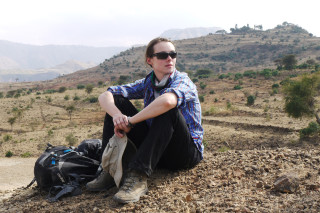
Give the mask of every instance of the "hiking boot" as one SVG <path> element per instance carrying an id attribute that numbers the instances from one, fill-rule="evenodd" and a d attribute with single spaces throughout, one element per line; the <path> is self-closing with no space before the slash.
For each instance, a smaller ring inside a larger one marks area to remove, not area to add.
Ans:
<path id="1" fill-rule="evenodd" d="M 87 183 L 86 186 L 87 190 L 92 191 L 105 191 L 115 186 L 115 183 L 113 177 L 107 172 L 103 170 L 102 171 L 98 177 L 92 181 Z"/>
<path id="2" fill-rule="evenodd" d="M 123 184 L 119 190 L 114 196 L 113 199 L 120 203 L 126 203 L 135 202 L 139 201 L 139 200 L 141 196 L 146 194 L 148 190 L 147 185 L 147 175 L 143 173 L 133 170 L 131 170 L 128 174 L 126 178 L 124 180 Z"/>

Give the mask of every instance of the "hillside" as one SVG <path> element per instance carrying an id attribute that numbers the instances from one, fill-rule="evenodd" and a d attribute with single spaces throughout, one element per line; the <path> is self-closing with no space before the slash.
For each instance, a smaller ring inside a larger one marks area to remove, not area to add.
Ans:
<path id="1" fill-rule="evenodd" d="M 298 26 L 289 24 L 278 25 L 273 29 L 265 31 L 249 29 L 244 30 L 242 28 L 229 34 L 212 34 L 202 37 L 175 41 L 176 48 L 178 52 L 177 67 L 180 71 L 189 71 L 193 73 L 200 69 L 211 69 L 215 74 L 228 73 L 243 72 L 247 70 L 259 70 L 267 68 L 276 68 L 274 61 L 288 54 L 295 54 L 299 65 L 309 59 L 313 59 L 319 62 L 320 48 L 320 38 L 314 36 Z M 80 83 L 96 83 L 99 81 L 117 81 L 120 75 L 128 76 L 128 81 L 140 78 L 150 71 L 150 68 L 144 64 L 144 56 L 145 46 L 128 49 L 113 57 L 102 62 L 99 66 L 73 73 L 54 80 L 46 86 L 63 84 L 75 87 L 74 86 Z"/>

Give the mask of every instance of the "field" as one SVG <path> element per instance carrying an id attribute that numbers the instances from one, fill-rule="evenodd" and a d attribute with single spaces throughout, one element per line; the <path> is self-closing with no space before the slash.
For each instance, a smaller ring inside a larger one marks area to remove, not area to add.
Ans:
<path id="1" fill-rule="evenodd" d="M 151 177 L 149 181 L 149 193 L 136 203 L 125 205 L 119 205 L 112 200 L 112 195 L 117 191 L 116 187 L 104 193 L 90 193 L 84 190 L 82 195 L 75 197 L 66 197 L 56 203 L 50 203 L 46 201 L 46 194 L 39 192 L 35 185 L 30 189 L 1 190 L 2 200 L 0 204 L 0 212 L 190 212 L 320 212 L 320 178 L 320 153 L 318 137 L 300 139 L 299 130 L 306 127 L 315 118 L 292 119 L 283 110 L 284 98 L 280 91 L 276 92 L 272 91 L 272 85 L 279 84 L 281 80 L 285 79 L 287 74 L 283 73 L 276 78 L 266 79 L 262 77 L 241 79 L 241 89 L 233 89 L 239 82 L 230 78 L 222 79 L 214 78 L 199 80 L 198 85 L 202 82 L 203 88 L 198 87 L 199 94 L 204 99 L 202 103 L 205 149 L 204 160 L 192 170 L 172 172 L 158 170 Z M 75 146 L 85 139 L 94 138 L 101 138 L 104 115 L 98 103 L 90 103 L 91 97 L 96 97 L 105 90 L 107 86 L 95 87 L 91 94 L 87 94 L 85 90 L 69 89 L 62 93 L 44 94 L 40 91 L 14 98 L 3 98 L 0 102 L 0 131 L 1 137 L 0 156 L 4 157 L 10 151 L 13 155 L 12 160 L 24 158 L 34 159 L 40 155 L 48 143 L 55 145 L 71 145 Z M 275 179 L 283 175 L 294 176 L 299 184 L 298 188 L 291 193 L 281 193 L 274 188 Z M 247 95 L 253 95 L 257 98 L 252 106 L 247 106 Z M 21 114 L 11 126 L 8 120 L 21 110 Z M 72 106 L 76 107 L 70 116 L 65 107 Z M 11 198 L 4 198 L 7 193 L 12 193 Z"/>

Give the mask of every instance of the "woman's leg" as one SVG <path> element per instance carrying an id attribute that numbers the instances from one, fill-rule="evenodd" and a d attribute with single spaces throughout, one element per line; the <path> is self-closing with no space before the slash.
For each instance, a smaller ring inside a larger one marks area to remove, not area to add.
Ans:
<path id="1" fill-rule="evenodd" d="M 193 141 L 184 118 L 178 108 L 175 108 L 153 119 L 152 124 L 146 136 L 133 159 L 129 164 L 129 168 L 141 171 L 145 173 L 149 176 L 158 164 L 162 167 L 170 169 L 181 169 L 193 167 L 201 160 L 201 155 Z"/>
<path id="2" fill-rule="evenodd" d="M 135 126 L 127 135 L 130 140 L 137 146 L 135 147 L 139 147 L 141 143 L 144 139 L 147 132 L 148 132 L 148 128 L 146 122 L 141 122 Z M 129 100 L 121 96 L 117 95 L 114 98 L 115 104 L 120 111 L 125 115 L 130 116 L 134 116 L 138 111 Z M 114 134 L 114 126 L 112 117 L 108 114 L 106 112 L 105 120 L 104 118 L 104 123 L 102 141 L 102 154 L 110 139 Z"/>

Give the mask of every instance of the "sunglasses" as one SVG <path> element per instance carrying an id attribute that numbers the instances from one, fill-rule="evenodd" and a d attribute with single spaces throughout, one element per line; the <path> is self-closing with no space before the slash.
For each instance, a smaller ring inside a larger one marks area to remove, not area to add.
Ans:
<path id="1" fill-rule="evenodd" d="M 153 58 L 155 56 L 158 58 L 156 59 L 161 59 L 163 60 L 168 58 L 169 55 L 172 59 L 173 59 L 177 57 L 177 52 L 173 51 L 169 52 L 170 53 L 166 52 L 161 52 L 153 54 L 152 53 Z"/>

